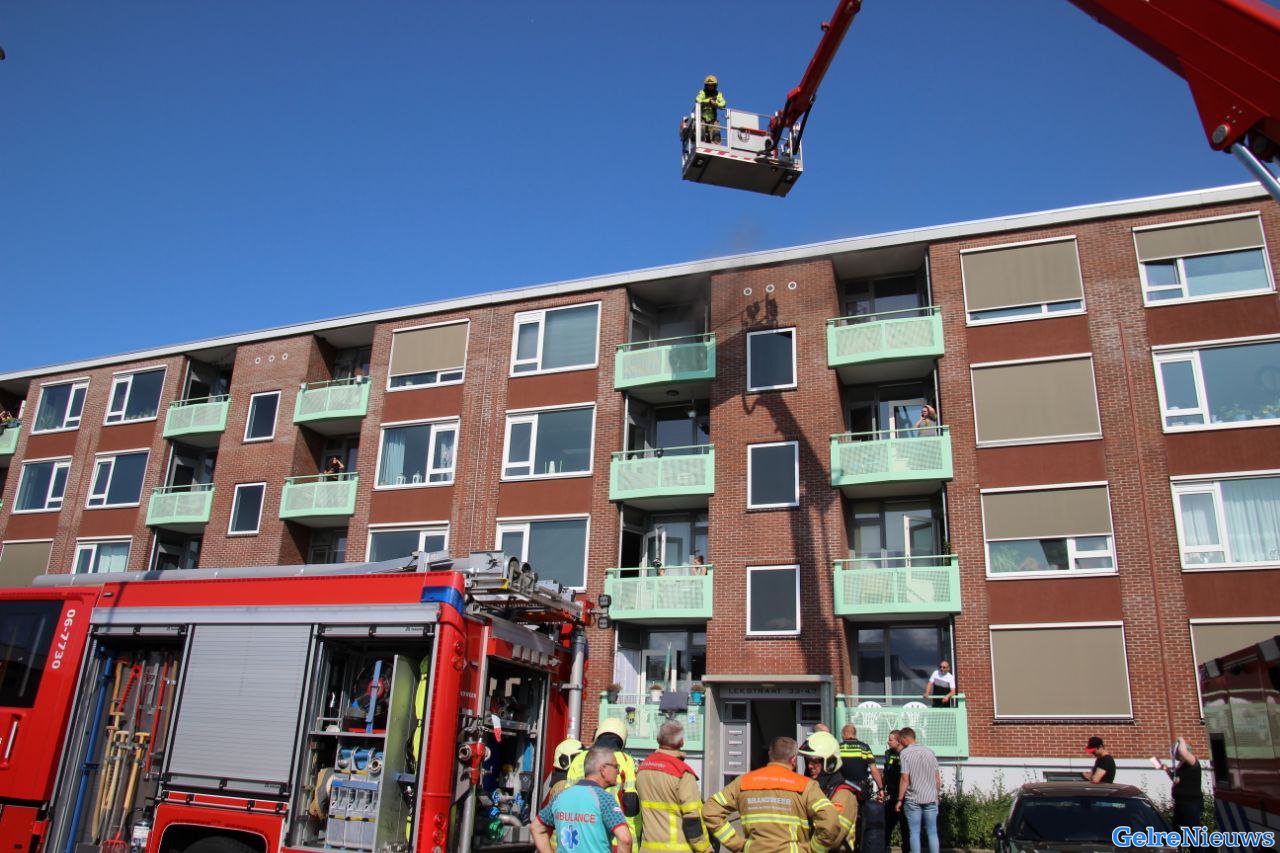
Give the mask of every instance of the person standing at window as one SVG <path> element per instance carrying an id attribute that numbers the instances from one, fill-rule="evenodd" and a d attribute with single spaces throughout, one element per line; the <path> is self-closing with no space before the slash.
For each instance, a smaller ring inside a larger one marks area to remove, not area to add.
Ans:
<path id="1" fill-rule="evenodd" d="M 921 415 L 914 424 L 915 435 L 921 437 L 936 436 L 938 433 L 937 429 L 938 421 L 936 410 L 930 404 L 924 404 L 921 411 Z"/>
<path id="2" fill-rule="evenodd" d="M 329 479 L 336 479 L 345 472 L 345 466 L 340 457 L 336 455 L 331 455 L 328 459 L 324 468 L 323 473 Z"/>
<path id="3" fill-rule="evenodd" d="M 956 691 L 955 678 L 948 660 L 942 659 L 938 667 L 930 676 L 924 692 L 924 699 L 932 701 L 932 706 L 936 708 L 952 707 Z"/>

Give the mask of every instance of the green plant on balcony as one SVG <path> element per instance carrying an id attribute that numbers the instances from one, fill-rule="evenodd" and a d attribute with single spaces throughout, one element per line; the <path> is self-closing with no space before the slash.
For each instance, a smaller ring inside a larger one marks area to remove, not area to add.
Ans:
<path id="1" fill-rule="evenodd" d="M 663 688 L 661 684 L 655 682 L 650 684 L 649 690 L 650 700 L 652 703 L 656 704 L 660 703 L 663 691 Z"/>
<path id="2" fill-rule="evenodd" d="M 690 689 L 690 704 L 701 706 L 704 701 L 705 691 L 704 686 L 700 683 L 693 683 Z"/>
<path id="3" fill-rule="evenodd" d="M 613 681 L 606 689 L 606 699 L 609 704 L 617 704 L 622 690 L 621 684 Z"/>

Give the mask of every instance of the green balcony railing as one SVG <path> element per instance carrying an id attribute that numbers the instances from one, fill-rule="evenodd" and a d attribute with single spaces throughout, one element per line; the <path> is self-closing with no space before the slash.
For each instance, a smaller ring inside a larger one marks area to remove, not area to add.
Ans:
<path id="1" fill-rule="evenodd" d="M 0 456 L 10 456 L 15 453 L 18 441 L 20 430 L 20 422 L 15 420 L 10 422 L 2 429 L 0 429 Z"/>
<path id="2" fill-rule="evenodd" d="M 168 439 L 179 438 L 197 435 L 219 434 L 225 431 L 230 398 L 227 394 L 213 397 L 176 401 L 171 404 L 166 415 L 163 436 Z"/>
<path id="3" fill-rule="evenodd" d="M 711 495 L 714 491 L 715 475 L 714 445 L 699 445 L 618 452 L 613 454 L 610 475 L 610 499 L 616 501 L 638 500 Z"/>
<path id="4" fill-rule="evenodd" d="M 932 616 L 961 613 L 958 559 L 952 555 L 941 556 L 878 557 L 837 560 L 834 567 L 834 607 L 837 615 L 849 617 L 864 617 L 888 615 L 919 616 Z"/>
<path id="5" fill-rule="evenodd" d="M 656 737 L 660 726 L 668 719 L 668 715 L 661 712 L 657 703 L 647 696 L 624 694 L 617 697 L 618 702 L 609 703 L 605 694 L 601 694 L 599 709 L 599 720 L 615 717 L 626 720 L 628 730 L 627 747 L 631 749 L 657 749 Z M 704 706 L 690 704 L 688 713 L 675 713 L 674 718 L 684 726 L 685 742 L 684 751 L 689 752 L 701 752 L 704 748 L 705 713 Z"/>
<path id="6" fill-rule="evenodd" d="M 623 390 L 651 385 L 665 385 L 689 382 L 709 381 L 716 376 L 716 342 L 714 332 L 699 335 L 644 341 L 618 345 L 615 357 L 615 390 Z"/>
<path id="7" fill-rule="evenodd" d="M 838 487 L 914 481 L 939 482 L 952 479 L 953 471 L 949 428 L 944 425 L 917 429 L 899 430 L 892 434 L 886 431 L 838 434 L 831 437 L 832 485 Z"/>
<path id="8" fill-rule="evenodd" d="M 886 743 L 889 731 L 909 726 L 916 731 L 917 742 L 932 749 L 940 758 L 961 758 L 969 756 L 969 743 L 966 702 L 963 693 L 955 696 L 955 707 L 934 708 L 920 696 L 858 697 L 838 695 L 836 708 L 837 732 L 843 725 L 851 723 L 856 726 L 858 738 L 872 746 L 874 751 L 881 751 Z"/>
<path id="9" fill-rule="evenodd" d="M 866 315 L 836 318 L 827 321 L 828 366 L 836 367 L 899 359 L 938 358 L 944 354 L 944 347 L 941 317 L 937 307 L 926 307 Z"/>
<path id="10" fill-rule="evenodd" d="M 303 424 L 334 419 L 364 418 L 367 413 L 370 384 L 365 377 L 308 383 L 302 385 L 295 402 L 294 424 Z"/>
<path id="11" fill-rule="evenodd" d="M 321 474 L 308 476 L 289 477 L 285 479 L 280 506 L 279 517 L 284 520 L 315 521 L 335 520 L 354 514 L 358 483 L 358 474 Z"/>
<path id="12" fill-rule="evenodd" d="M 712 618 L 713 567 L 708 565 L 633 568 L 606 568 L 605 591 L 611 598 L 609 616 L 618 621 L 651 622 L 686 620 L 706 620 Z"/>
<path id="13" fill-rule="evenodd" d="M 149 526 L 180 529 L 205 525 L 210 520 L 214 491 L 214 484 L 190 484 L 192 485 L 163 487 L 154 490 L 149 500 L 146 521 Z"/>

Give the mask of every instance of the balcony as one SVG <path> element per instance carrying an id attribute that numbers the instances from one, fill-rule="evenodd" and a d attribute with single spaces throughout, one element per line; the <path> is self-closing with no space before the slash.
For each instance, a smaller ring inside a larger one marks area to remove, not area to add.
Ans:
<path id="1" fill-rule="evenodd" d="M 706 620 L 712 617 L 713 566 L 666 566 L 661 568 L 611 568 L 606 570 L 605 591 L 612 598 L 609 614 L 613 620 L 655 625 Z"/>
<path id="2" fill-rule="evenodd" d="M 615 390 L 631 392 L 636 397 L 652 403 L 668 402 L 675 397 L 690 399 L 709 396 L 710 381 L 716 376 L 716 341 L 713 333 L 638 342 L 619 345 L 615 357 Z"/>
<path id="3" fill-rule="evenodd" d="M 686 509 L 706 507 L 710 495 L 714 492 L 715 466 L 713 444 L 619 452 L 613 454 L 610 475 L 610 500 L 623 502 L 647 509 Z"/>
<path id="4" fill-rule="evenodd" d="M 365 377 L 303 384 L 296 398 L 293 422 L 297 425 L 304 425 L 322 434 L 331 435 L 342 435 L 358 432 L 361 421 L 367 414 L 370 385 Z"/>
<path id="5" fill-rule="evenodd" d="M 279 514 L 281 520 L 290 520 L 311 527 L 344 527 L 355 510 L 358 482 L 358 474 L 321 474 L 286 478 L 283 489 Z"/>
<path id="6" fill-rule="evenodd" d="M 834 608 L 837 615 L 851 617 L 860 622 L 884 618 L 912 617 L 932 618 L 961 613 L 958 560 L 952 555 L 929 557 L 880 557 L 836 560 L 834 570 Z"/>
<path id="7" fill-rule="evenodd" d="M 0 458 L 4 458 L 12 456 L 16 451 L 20 430 L 20 422 L 15 420 L 10 422 L 6 427 L 0 430 Z"/>
<path id="8" fill-rule="evenodd" d="M 850 498 L 916 495 L 934 492 L 953 477 L 951 443 L 948 426 L 938 426 L 919 429 L 842 434 L 831 437 L 832 486 L 839 487 Z"/>
<path id="9" fill-rule="evenodd" d="M 955 708 L 931 708 L 918 696 L 875 697 L 868 699 L 843 695 L 837 696 L 836 718 L 838 731 L 843 725 L 851 723 L 856 726 L 859 739 L 869 743 L 884 743 L 890 731 L 908 726 L 915 730 L 918 743 L 931 748 L 939 758 L 963 758 L 969 756 L 969 746 L 966 702 L 963 694 L 957 694 Z"/>
<path id="10" fill-rule="evenodd" d="M 226 426 L 230 398 L 226 394 L 213 397 L 176 401 L 171 404 L 166 415 L 163 436 L 167 439 L 179 439 L 185 443 L 202 447 L 216 447 Z"/>
<path id="11" fill-rule="evenodd" d="M 618 702 L 610 704 L 602 693 L 599 708 L 599 720 L 616 717 L 626 721 L 628 730 L 627 747 L 633 750 L 656 749 L 658 745 L 656 739 L 659 727 L 668 717 L 659 711 L 659 705 L 650 701 L 648 696 L 624 694 L 618 697 Z M 675 714 L 674 718 L 684 726 L 685 743 L 684 750 L 688 752 L 701 752 L 704 748 L 705 706 L 690 704 L 688 712 Z"/>
<path id="12" fill-rule="evenodd" d="M 919 377 L 932 369 L 932 362 L 944 354 L 942 323 L 938 307 L 926 307 L 866 315 L 837 318 L 827 321 L 828 364 L 839 372 L 842 381 L 848 384 Z"/>
<path id="13" fill-rule="evenodd" d="M 162 487 L 154 490 L 149 500 L 146 521 L 148 526 L 186 533 L 197 533 L 202 531 L 210 520 L 214 491 L 214 484 L 190 484 L 192 485 Z"/>

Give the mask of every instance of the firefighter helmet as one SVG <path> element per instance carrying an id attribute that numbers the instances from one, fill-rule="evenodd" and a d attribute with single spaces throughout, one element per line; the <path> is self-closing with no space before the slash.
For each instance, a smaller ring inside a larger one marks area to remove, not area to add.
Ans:
<path id="1" fill-rule="evenodd" d="M 574 738 L 566 738 L 557 745 L 554 752 L 554 763 L 556 767 L 561 770 L 567 770 L 576 755 L 584 750 L 583 744 L 578 740 Z"/>
<path id="2" fill-rule="evenodd" d="M 628 735 L 628 731 L 626 723 L 622 719 L 615 717 L 610 717 L 601 721 L 596 731 L 596 739 L 599 739 L 601 735 L 608 733 L 613 734 L 620 738 L 625 745 Z"/>
<path id="3" fill-rule="evenodd" d="M 718 78 L 714 75 L 708 75 L 704 81 L 704 85 L 718 85 Z"/>
<path id="4" fill-rule="evenodd" d="M 840 765 L 840 745 L 833 735 L 828 732 L 813 732 L 801 747 L 799 751 L 803 756 L 822 760 L 824 772 L 834 772 Z"/>

